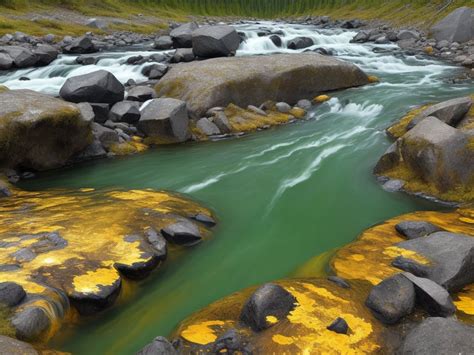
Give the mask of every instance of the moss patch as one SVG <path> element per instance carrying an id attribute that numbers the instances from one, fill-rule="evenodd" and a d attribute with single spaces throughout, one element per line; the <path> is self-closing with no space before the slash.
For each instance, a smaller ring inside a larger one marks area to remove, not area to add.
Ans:
<path id="1" fill-rule="evenodd" d="M 386 130 L 389 136 L 394 139 L 397 139 L 403 136 L 407 132 L 407 128 L 411 121 L 425 110 L 433 105 L 424 105 L 414 109 L 410 111 L 403 117 L 397 122 L 391 126 Z"/>

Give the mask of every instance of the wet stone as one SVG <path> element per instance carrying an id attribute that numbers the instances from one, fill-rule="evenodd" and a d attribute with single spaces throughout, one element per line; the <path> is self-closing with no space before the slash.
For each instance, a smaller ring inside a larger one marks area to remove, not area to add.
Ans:
<path id="1" fill-rule="evenodd" d="M 29 248 L 23 248 L 19 250 L 10 255 L 14 260 L 20 263 L 27 262 L 28 262 L 36 258 L 36 254 Z"/>
<path id="2" fill-rule="evenodd" d="M 349 327 L 346 321 L 342 318 L 338 317 L 335 321 L 328 326 L 327 329 L 337 333 L 340 334 L 346 334 L 348 333 Z"/>
<path id="3" fill-rule="evenodd" d="M 395 226 L 395 230 L 408 239 L 413 239 L 423 237 L 428 235 L 443 230 L 435 225 L 431 223 L 422 221 L 402 221 Z"/>
<path id="4" fill-rule="evenodd" d="M 331 276 L 327 277 L 328 280 L 336 284 L 340 287 L 345 288 L 349 288 L 351 287 L 349 283 L 345 280 L 344 279 L 337 276 Z"/>
<path id="5" fill-rule="evenodd" d="M 164 337 L 158 335 L 154 340 L 139 351 L 136 355 L 173 355 L 177 354 L 177 352 L 171 343 Z"/>
<path id="6" fill-rule="evenodd" d="M 186 220 L 181 220 L 162 229 L 161 231 L 164 237 L 171 243 L 181 245 L 190 246 L 199 243 L 202 239 L 199 229 L 196 224 L 190 221 Z"/>
<path id="7" fill-rule="evenodd" d="M 414 274 L 415 276 L 422 277 L 426 277 L 429 273 L 429 267 L 426 266 L 418 263 L 416 261 L 400 256 L 398 256 L 398 257 L 394 259 L 391 265 L 401 270 Z"/>
<path id="8" fill-rule="evenodd" d="M 212 227 L 216 225 L 216 221 L 210 216 L 202 214 L 203 213 L 199 213 L 191 217 L 193 219 L 209 227 Z"/>
<path id="9" fill-rule="evenodd" d="M 16 331 L 16 335 L 18 339 L 28 341 L 32 341 L 39 340 L 44 333 L 50 326 L 51 322 L 45 311 L 39 307 L 28 307 L 23 311 L 15 315 L 12 320 L 12 324 Z"/>
<path id="10" fill-rule="evenodd" d="M 0 303 L 9 307 L 15 306 L 21 302 L 25 298 L 26 294 L 23 287 L 13 282 L 2 282 L 0 285 Z"/>

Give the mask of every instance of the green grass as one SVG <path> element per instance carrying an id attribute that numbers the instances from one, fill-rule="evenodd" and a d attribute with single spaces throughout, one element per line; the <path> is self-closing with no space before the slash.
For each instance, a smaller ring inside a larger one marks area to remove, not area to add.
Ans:
<path id="1" fill-rule="evenodd" d="M 423 28 L 427 28 L 435 22 L 457 7 L 471 5 L 473 0 L 454 0 L 450 6 L 446 7 L 449 1 L 445 0 L 319 0 L 36 0 L 0 0 L 0 34 L 18 30 L 32 34 L 54 33 L 59 35 L 66 34 L 79 34 L 91 29 L 77 24 L 40 20 L 33 22 L 25 19 L 24 14 L 47 12 L 60 8 L 76 11 L 87 16 L 108 16 L 129 19 L 128 24 L 114 24 L 111 29 L 131 30 L 139 32 L 153 32 L 164 27 L 168 21 L 185 21 L 190 15 L 203 16 L 230 17 L 255 17 L 262 18 L 295 17 L 311 15 L 328 15 L 334 18 L 356 18 L 370 20 L 378 19 L 397 25 L 413 25 Z M 156 23 L 139 24 L 132 20 L 139 14 L 155 17 Z"/>

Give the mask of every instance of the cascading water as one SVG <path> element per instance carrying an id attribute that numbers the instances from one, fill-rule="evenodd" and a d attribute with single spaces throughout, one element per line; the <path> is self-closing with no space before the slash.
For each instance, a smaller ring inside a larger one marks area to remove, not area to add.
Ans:
<path id="1" fill-rule="evenodd" d="M 174 263 L 167 264 L 149 279 L 136 285 L 133 299 L 122 296 L 124 301 L 96 319 L 89 319 L 54 340 L 51 346 L 78 354 L 104 353 L 117 354 L 134 353 L 157 335 L 168 335 L 181 319 L 213 301 L 245 287 L 290 275 L 303 263 L 316 255 L 329 252 L 352 241 L 362 230 L 375 223 L 405 212 L 436 207 L 430 203 L 405 195 L 385 192 L 376 182 L 370 173 L 378 158 L 390 144 L 383 131 L 391 121 L 399 118 L 412 106 L 459 96 L 472 91 L 472 85 L 453 85 L 444 79 L 455 74 L 457 68 L 426 58 L 406 57 L 394 45 L 354 44 L 348 43 L 355 33 L 341 30 L 321 30 L 311 26 L 266 23 L 238 25 L 238 30 L 246 33 L 246 39 L 237 55 L 253 55 L 276 52 L 293 52 L 284 45 L 295 36 L 312 37 L 316 44 L 309 49 L 320 47 L 333 50 L 339 58 L 355 62 L 367 72 L 380 77 L 381 83 L 330 94 L 333 99 L 311 109 L 308 120 L 234 139 L 203 143 L 161 147 L 136 156 L 87 163 L 73 168 L 46 173 L 35 179 L 21 184 L 28 189 L 41 189 L 49 187 L 91 188 L 106 188 L 110 187 L 167 189 L 185 193 L 215 209 L 220 222 L 213 240 L 203 244 Z M 142 80 L 139 67 L 124 65 L 126 58 L 138 52 L 100 53 L 103 59 L 95 66 L 70 65 L 74 58 L 63 56 L 49 67 L 6 73 L 0 80 L 12 88 L 29 88 L 55 93 L 67 76 L 102 67 L 118 75 L 120 80 Z M 275 31 L 282 31 L 283 48 L 276 48 L 268 37 L 257 37 L 259 27 L 268 27 Z M 19 76 L 30 76 L 31 81 L 18 81 Z"/>

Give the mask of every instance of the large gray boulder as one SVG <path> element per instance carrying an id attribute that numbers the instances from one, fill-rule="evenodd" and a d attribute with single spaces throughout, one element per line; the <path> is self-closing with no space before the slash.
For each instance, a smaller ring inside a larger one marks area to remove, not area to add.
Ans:
<path id="1" fill-rule="evenodd" d="M 0 48 L 0 52 L 8 55 L 12 60 L 15 67 L 20 68 L 25 68 L 35 66 L 38 60 L 37 56 L 32 51 L 27 48 L 19 46 L 4 46 Z"/>
<path id="2" fill-rule="evenodd" d="M 115 76 L 109 72 L 104 70 L 99 70 L 94 72 L 68 78 L 60 90 L 60 95 L 64 100 L 77 103 L 81 102 L 104 103 L 114 104 L 115 103 L 123 100 L 125 91 L 125 88 Z"/>
<path id="3" fill-rule="evenodd" d="M 64 53 L 75 54 L 83 54 L 96 52 L 97 50 L 91 38 L 87 36 L 83 36 L 74 40 L 69 44 L 63 48 Z"/>
<path id="4" fill-rule="evenodd" d="M 196 30 L 192 34 L 192 45 L 194 54 L 198 57 L 206 58 L 231 56 L 235 54 L 240 44 L 240 38 L 234 27 L 223 25 L 217 26 L 203 26 Z"/>
<path id="5" fill-rule="evenodd" d="M 157 38 L 154 43 L 154 48 L 158 50 L 168 50 L 172 48 L 173 46 L 173 41 L 171 37 L 169 36 L 161 36 Z"/>
<path id="6" fill-rule="evenodd" d="M 407 278 L 400 274 L 397 274 L 384 280 L 372 288 L 366 300 L 365 304 L 371 311 L 375 317 L 385 324 L 392 324 L 396 323 L 402 318 L 412 313 L 415 305 L 415 290 L 412 282 L 410 282 Z"/>
<path id="7" fill-rule="evenodd" d="M 59 54 L 58 50 L 50 45 L 44 44 L 37 46 L 34 50 L 34 54 L 36 55 L 37 61 L 36 66 L 47 66 L 57 58 Z"/>
<path id="8" fill-rule="evenodd" d="M 435 105 L 431 106 L 424 110 L 413 119 L 407 128 L 411 128 L 427 117 L 436 117 L 441 121 L 451 126 L 455 127 L 469 111 L 473 103 L 471 98 L 469 96 L 465 97 L 457 98 L 442 102 Z"/>
<path id="9" fill-rule="evenodd" d="M 416 297 L 416 303 L 425 309 L 430 315 L 446 317 L 454 314 L 456 309 L 448 292 L 442 287 L 430 279 L 418 277 L 405 271 L 402 275 L 413 283 L 415 287 Z"/>
<path id="10" fill-rule="evenodd" d="M 431 223 L 423 221 L 402 221 L 395 226 L 395 229 L 401 234 L 408 239 L 414 239 L 426 236 L 428 235 L 443 230 L 435 225 Z"/>
<path id="11" fill-rule="evenodd" d="M 11 322 L 16 332 L 16 337 L 21 340 L 30 341 L 38 341 L 45 333 L 50 327 L 51 321 L 46 312 L 42 307 L 31 306 L 26 308 L 22 311 L 20 313 L 16 313 Z"/>
<path id="12" fill-rule="evenodd" d="M 19 341 L 19 340 L 2 335 L 0 335 L 0 354 L 17 355 L 38 355 L 39 353 L 29 344 L 25 342 Z"/>
<path id="13" fill-rule="evenodd" d="M 432 265 L 426 265 L 428 269 L 427 277 L 450 291 L 456 291 L 461 289 L 467 285 L 474 282 L 474 237 L 446 232 L 437 232 L 425 237 L 406 241 L 397 244 L 397 247 L 413 251 L 423 256 L 431 261 Z"/>
<path id="14" fill-rule="evenodd" d="M 459 7 L 432 27 L 431 32 L 433 36 L 437 41 L 446 40 L 450 42 L 455 42 L 462 43 L 474 39 L 474 8 L 468 7 Z"/>
<path id="15" fill-rule="evenodd" d="M 53 97 L 28 90 L 10 90 L 0 93 L 0 164 L 6 166 L 43 170 L 61 167 L 67 162 L 69 158 L 83 149 L 88 145 L 91 135 L 90 122 L 83 117 L 78 106 Z"/>
<path id="16" fill-rule="evenodd" d="M 25 298 L 26 294 L 22 286 L 13 282 L 2 282 L 0 285 L 0 304 L 10 307 L 14 306 L 21 302 Z"/>
<path id="17" fill-rule="evenodd" d="M 256 290 L 245 303 L 241 311 L 240 320 L 255 331 L 261 331 L 271 327 L 274 323 L 268 322 L 268 317 L 272 316 L 279 320 L 286 317 L 291 310 L 295 307 L 296 300 L 294 296 L 281 286 L 271 283 L 267 283 Z"/>
<path id="18" fill-rule="evenodd" d="M 138 121 L 140 118 L 139 104 L 135 101 L 122 101 L 115 104 L 111 109 L 109 114 L 112 121 L 117 122 L 124 122 L 132 124 Z"/>
<path id="19" fill-rule="evenodd" d="M 6 70 L 10 69 L 13 65 L 13 60 L 8 54 L 0 52 L 0 70 Z"/>
<path id="20" fill-rule="evenodd" d="M 181 142 L 186 141 L 189 137 L 189 119 L 185 101 L 183 101 L 171 98 L 161 98 L 159 99 L 154 99 L 147 103 L 141 111 L 141 117 L 138 123 L 138 128 L 149 137 L 155 138 L 164 142 L 162 143 Z"/>
<path id="21" fill-rule="evenodd" d="M 416 126 L 394 143 L 381 158 L 374 169 L 375 174 L 379 175 L 392 174 L 402 164 L 418 179 L 422 181 L 428 186 L 434 186 L 439 193 L 449 193 L 464 189 L 470 189 L 474 176 L 474 150 L 469 146 L 470 139 L 469 135 L 442 122 L 434 117 L 427 117 L 420 122 Z"/>
<path id="22" fill-rule="evenodd" d="M 311 46 L 314 45 L 314 40 L 308 37 L 296 37 L 288 42 L 287 47 L 294 50 L 306 48 Z"/>
<path id="23" fill-rule="evenodd" d="M 173 46 L 176 48 L 192 48 L 192 33 L 199 27 L 195 22 L 191 22 L 182 25 L 174 29 L 170 32 L 170 36 L 173 42 Z"/>
<path id="24" fill-rule="evenodd" d="M 454 354 L 470 354 L 474 353 L 474 344 L 473 340 L 474 334 L 474 327 L 462 324 L 453 318 L 444 318 L 432 317 L 424 320 L 416 327 L 408 333 L 404 340 L 399 352 L 400 354 L 413 355 Z"/>
<path id="25" fill-rule="evenodd" d="M 191 115 L 195 118 L 202 118 L 211 107 L 224 107 L 231 103 L 244 107 L 251 105 L 259 105 L 268 100 L 277 102 L 281 101 L 293 104 L 302 98 L 312 97 L 321 92 L 346 88 L 368 84 L 368 78 L 357 66 L 334 58 L 312 53 L 302 54 L 283 54 L 247 57 L 216 58 L 173 67 L 160 81 L 155 88 L 159 97 L 171 97 L 186 101 Z"/>

